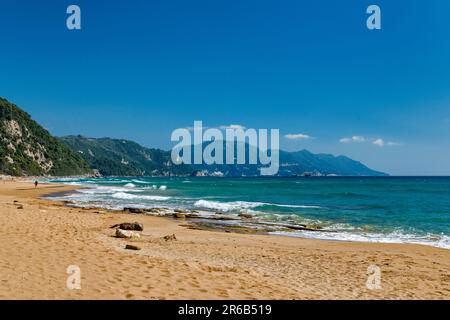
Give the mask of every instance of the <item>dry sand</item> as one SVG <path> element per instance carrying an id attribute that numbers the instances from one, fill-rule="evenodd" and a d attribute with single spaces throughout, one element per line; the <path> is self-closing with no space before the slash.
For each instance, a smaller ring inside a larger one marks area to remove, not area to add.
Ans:
<path id="1" fill-rule="evenodd" d="M 71 189 L 67 186 L 41 185 L 35 190 L 31 183 L 19 182 L 0 182 L 0 299 L 412 299 L 450 299 L 450 250 L 417 245 L 395 244 L 374 244 L 312 240 L 275 236 L 241 234 L 188 229 L 185 222 L 166 218 L 70 208 L 61 204 L 39 199 L 43 194 Z M 145 227 L 142 237 L 136 240 L 124 240 L 113 237 L 115 230 L 108 228 L 114 223 L 140 221 Z M 381 290 L 370 290 L 366 288 L 367 268 L 371 265 L 378 265 L 381 271 Z M 68 265 L 80 266 L 81 273 L 81 290 L 69 290 L 66 285 Z M 126 243 L 143 247 L 140 251 L 124 250 Z M 162 236 L 176 234 L 176 240 L 165 241 Z"/>

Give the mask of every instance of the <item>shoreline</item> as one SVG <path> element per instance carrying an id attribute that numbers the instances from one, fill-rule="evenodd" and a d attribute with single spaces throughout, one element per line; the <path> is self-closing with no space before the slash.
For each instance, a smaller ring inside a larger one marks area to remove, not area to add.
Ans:
<path id="1" fill-rule="evenodd" d="M 48 200 L 61 201 L 76 208 L 86 208 L 116 212 L 130 211 L 132 213 L 138 213 L 161 217 L 172 217 L 177 216 L 178 219 L 187 220 L 193 227 L 204 230 L 268 235 L 330 241 L 366 243 L 409 244 L 423 245 L 450 250 L 449 236 L 443 234 L 431 233 L 426 234 L 391 231 L 374 230 L 369 231 L 353 226 L 349 228 L 339 229 L 322 222 L 312 221 L 295 222 L 291 221 L 276 221 L 264 219 L 254 212 L 250 213 L 243 212 L 239 213 L 223 211 L 219 205 L 227 205 L 227 203 L 214 203 L 216 209 L 208 206 L 204 209 L 193 206 L 175 206 L 171 204 L 155 204 L 147 206 L 139 204 L 122 205 L 107 203 L 89 204 L 93 201 L 76 197 L 81 195 L 76 192 L 68 192 L 59 195 L 55 194 L 48 195 Z M 67 184 L 78 187 L 74 189 L 86 189 L 86 194 L 92 194 L 89 189 L 95 190 L 95 185 L 81 184 Z M 126 185 L 129 189 L 119 188 L 120 198 L 126 196 L 128 191 L 133 192 L 135 185 L 130 187 Z M 276 203 L 265 203 L 253 202 L 257 204 L 279 206 Z M 73 194 L 76 200 L 70 199 Z M 169 199 L 171 195 L 163 197 Z M 140 196 L 128 195 L 137 198 Z M 312 208 L 316 206 L 304 206 Z M 83 190 L 79 191 L 84 194 Z"/>
<path id="2" fill-rule="evenodd" d="M 36 190 L 30 182 L 0 182 L 0 238 L 5 244 L 0 250 L 0 269 L 1 273 L 0 298 L 5 299 L 450 299 L 450 255 L 449 250 L 422 245 L 369 243 L 308 239 L 282 236 L 201 230 L 189 227 L 189 221 L 135 214 L 128 214 L 97 209 L 85 209 L 68 207 L 63 203 L 40 199 L 49 192 L 75 190 L 77 186 L 42 184 Z M 127 240 L 115 238 L 111 226 L 117 223 L 138 221 L 145 226 L 140 239 Z M 81 291 L 66 289 L 67 269 L 69 265 L 78 265 L 82 273 Z M 372 265 L 380 266 L 382 290 L 367 289 L 367 268 Z M 139 251 L 125 250 L 126 243 L 142 247 Z M 163 239 L 174 234 L 176 239 Z"/>

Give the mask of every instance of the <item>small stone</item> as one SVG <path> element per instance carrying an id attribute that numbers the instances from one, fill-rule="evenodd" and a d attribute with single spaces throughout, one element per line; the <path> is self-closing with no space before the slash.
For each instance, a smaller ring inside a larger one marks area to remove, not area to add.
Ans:
<path id="1" fill-rule="evenodd" d="M 137 232 L 124 230 L 120 229 L 116 229 L 116 237 L 121 238 L 130 238 L 128 239 L 135 238 L 140 238 L 140 236 Z"/>
<path id="2" fill-rule="evenodd" d="M 167 235 L 162 238 L 167 241 L 171 241 L 176 240 L 176 238 L 175 234 L 171 234 L 173 235 Z"/>
<path id="3" fill-rule="evenodd" d="M 128 244 L 125 246 L 125 249 L 132 250 L 141 250 L 141 248 L 137 246 Z"/>

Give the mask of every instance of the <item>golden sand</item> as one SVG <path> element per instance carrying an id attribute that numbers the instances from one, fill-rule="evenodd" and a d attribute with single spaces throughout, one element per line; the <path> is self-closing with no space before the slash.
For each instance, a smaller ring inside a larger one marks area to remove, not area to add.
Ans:
<path id="1" fill-rule="evenodd" d="M 450 299 L 450 250 L 417 245 L 360 243 L 314 240 L 264 235 L 228 233 L 215 231 L 193 230 L 186 227 L 187 222 L 167 218 L 71 208 L 62 204 L 39 199 L 42 195 L 72 188 L 67 186 L 40 185 L 36 190 L 30 182 L 0 182 L 0 299 Z M 108 228 L 116 223 L 137 221 L 145 225 L 140 239 L 129 240 L 114 238 L 114 229 Z M 381 289 L 369 290 L 366 285 L 369 265 L 376 265 L 381 272 Z M 81 271 L 81 289 L 68 289 L 66 282 L 68 277 L 67 268 L 72 265 L 78 266 Z M 124 249 L 126 243 L 138 246 L 143 249 L 138 251 Z M 164 235 L 176 235 L 176 240 L 164 240 Z"/>

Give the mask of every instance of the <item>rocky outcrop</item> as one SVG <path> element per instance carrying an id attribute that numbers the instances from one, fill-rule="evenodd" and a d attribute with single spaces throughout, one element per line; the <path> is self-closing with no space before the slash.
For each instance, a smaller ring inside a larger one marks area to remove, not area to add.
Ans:
<path id="1" fill-rule="evenodd" d="M 127 207 L 123 209 L 125 211 L 130 213 L 139 214 L 143 214 L 147 212 L 147 209 L 139 208 L 129 208 Z"/>
<path id="2" fill-rule="evenodd" d="M 185 213 L 175 212 L 174 214 L 173 212 L 173 217 L 177 219 L 184 220 L 186 219 L 186 215 Z"/>

